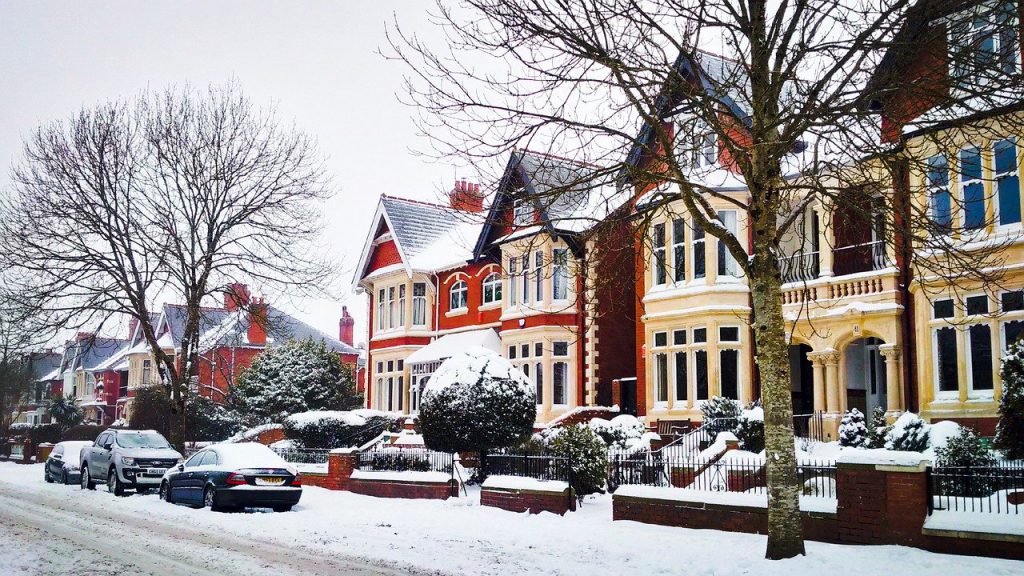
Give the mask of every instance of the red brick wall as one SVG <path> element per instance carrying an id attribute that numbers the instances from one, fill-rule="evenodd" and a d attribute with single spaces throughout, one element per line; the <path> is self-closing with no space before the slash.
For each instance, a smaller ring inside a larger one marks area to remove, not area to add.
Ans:
<path id="1" fill-rule="evenodd" d="M 369 496 L 388 498 L 423 499 L 447 499 L 451 496 L 453 491 L 449 483 L 425 482 L 413 482 L 359 479 L 350 479 L 346 489 L 352 492 Z"/>
<path id="2" fill-rule="evenodd" d="M 637 365 L 633 352 L 636 348 L 637 339 L 636 292 L 634 248 L 635 237 L 630 222 L 618 215 L 614 215 L 611 220 L 598 231 L 597 248 L 592 256 L 600 275 L 596 280 L 595 293 L 597 314 L 593 321 L 596 327 L 598 368 L 598 404 L 613 405 L 619 403 L 621 398 L 611 390 L 612 380 L 637 376 Z"/>
<path id="3" fill-rule="evenodd" d="M 440 330 L 445 330 L 498 322 L 501 314 L 501 307 L 499 306 L 485 310 L 480 310 L 483 300 L 483 291 L 482 284 L 485 277 L 493 272 L 502 273 L 500 268 L 495 262 L 481 262 L 440 274 L 439 309 L 438 325 Z M 449 291 L 452 285 L 461 280 L 467 283 L 467 313 L 450 317 L 446 317 L 445 313 L 450 311 L 450 298 Z"/>
<path id="4" fill-rule="evenodd" d="M 389 266 L 401 263 L 401 257 L 396 245 L 393 240 L 389 240 L 374 247 L 366 268 L 364 275 L 379 269 Z"/>
<path id="5" fill-rule="evenodd" d="M 569 495 L 570 488 L 561 493 L 487 488 L 482 488 L 481 493 L 481 505 L 495 507 L 518 513 L 529 512 L 534 514 L 546 511 L 560 515 L 564 515 L 568 511 L 576 509 L 576 498 Z"/>

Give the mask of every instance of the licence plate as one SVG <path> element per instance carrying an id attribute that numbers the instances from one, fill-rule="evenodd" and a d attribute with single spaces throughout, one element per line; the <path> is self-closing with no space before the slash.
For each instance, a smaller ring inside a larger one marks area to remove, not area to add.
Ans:
<path id="1" fill-rule="evenodd" d="M 284 478 L 276 477 L 257 477 L 255 480 L 256 485 L 273 486 L 279 486 L 284 484 Z"/>
<path id="2" fill-rule="evenodd" d="M 167 469 L 165 468 L 151 468 L 146 471 L 147 475 L 159 475 L 161 476 L 166 473 Z"/>

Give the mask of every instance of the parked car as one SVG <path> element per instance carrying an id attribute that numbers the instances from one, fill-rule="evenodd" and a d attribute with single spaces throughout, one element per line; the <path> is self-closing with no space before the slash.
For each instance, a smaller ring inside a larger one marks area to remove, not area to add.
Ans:
<path id="1" fill-rule="evenodd" d="M 181 454 L 175 450 L 163 436 L 152 430 L 134 430 L 110 429 L 101 433 L 91 447 L 82 450 L 82 457 L 80 483 L 83 489 L 94 489 L 96 483 L 105 483 L 109 491 L 117 495 L 122 495 L 126 489 L 131 488 L 141 492 L 159 486 L 166 471 L 183 462 Z"/>
<path id="2" fill-rule="evenodd" d="M 46 482 L 51 483 L 55 481 L 59 481 L 64 484 L 80 483 L 80 473 L 81 451 L 94 443 L 87 441 L 64 441 L 56 444 L 51 451 L 45 463 L 44 470 L 44 478 Z"/>
<path id="3" fill-rule="evenodd" d="M 301 477 L 295 468 L 266 446 L 258 443 L 215 444 L 196 453 L 185 462 L 168 471 L 160 486 L 160 497 L 168 502 L 188 504 L 199 507 L 208 507 L 215 511 L 237 510 L 246 507 L 269 507 L 278 512 L 288 511 L 299 501 L 302 493 Z"/>

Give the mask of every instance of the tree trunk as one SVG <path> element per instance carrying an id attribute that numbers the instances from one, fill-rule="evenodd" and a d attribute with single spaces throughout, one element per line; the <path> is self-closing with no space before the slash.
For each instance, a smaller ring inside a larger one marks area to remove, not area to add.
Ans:
<path id="1" fill-rule="evenodd" d="M 754 333 L 757 350 L 757 360 L 762 389 L 762 399 L 765 415 L 765 435 L 769 525 L 766 559 L 783 559 L 805 554 L 799 505 L 800 486 L 797 479 L 789 369 L 789 361 L 781 299 L 781 278 L 777 262 L 765 246 L 753 260 L 749 277 L 753 300 L 755 322 Z"/>

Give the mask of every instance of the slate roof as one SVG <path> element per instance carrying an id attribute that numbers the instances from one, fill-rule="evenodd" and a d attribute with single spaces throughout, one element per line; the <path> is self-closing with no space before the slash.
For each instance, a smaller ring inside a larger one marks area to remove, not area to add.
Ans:
<path id="1" fill-rule="evenodd" d="M 163 309 L 163 319 L 172 342 L 179 343 L 181 339 L 187 318 L 187 309 L 184 305 L 174 304 L 164 304 Z M 220 324 L 230 313 L 226 308 L 202 308 L 200 318 L 200 334 Z"/>
<path id="2" fill-rule="evenodd" d="M 360 350 L 343 342 L 332 336 L 317 329 L 287 313 L 267 304 L 267 336 L 268 344 L 278 343 L 290 339 L 304 340 L 309 339 L 324 341 L 329 349 L 337 353 L 350 354 L 359 354 Z M 263 345 L 251 345 L 248 340 L 248 333 L 251 317 L 248 311 L 239 310 L 221 315 L 221 322 L 203 333 L 200 338 L 200 351 L 206 351 L 219 346 L 256 347 L 263 347 Z"/>
<path id="3" fill-rule="evenodd" d="M 52 380 L 59 377 L 59 369 L 62 359 L 62 354 L 53 352 L 34 353 L 31 358 L 31 370 L 35 381 Z"/>
<path id="4" fill-rule="evenodd" d="M 74 370 L 92 371 L 96 369 L 113 356 L 122 350 L 127 340 L 114 338 L 100 337 L 90 337 L 71 342 L 67 345 L 62 363 L 63 371 Z"/>

